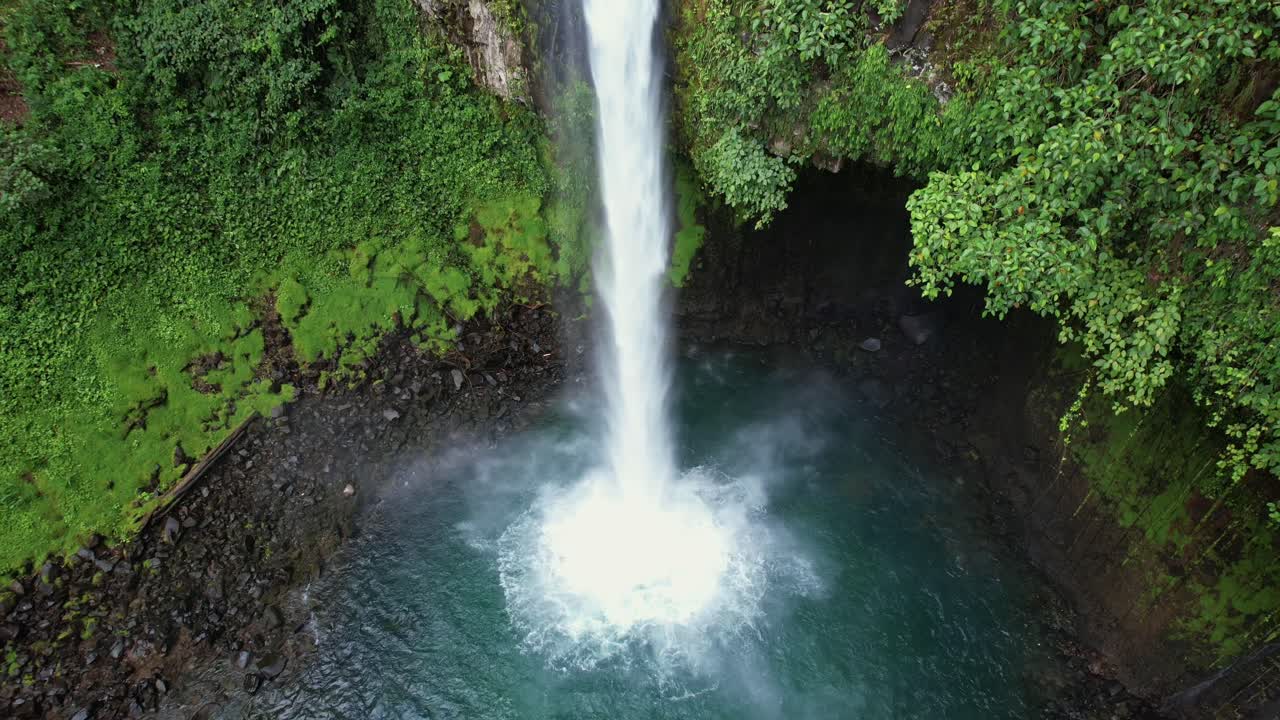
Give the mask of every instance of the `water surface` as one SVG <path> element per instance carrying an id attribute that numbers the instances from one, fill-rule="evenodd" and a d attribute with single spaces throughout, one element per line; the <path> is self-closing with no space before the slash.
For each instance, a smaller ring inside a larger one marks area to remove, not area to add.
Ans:
<path id="1" fill-rule="evenodd" d="M 1017 579 L 1017 564 L 1005 561 L 983 534 L 979 515 L 953 477 L 903 454 L 875 416 L 836 383 L 808 371 L 773 367 L 754 355 L 713 355 L 685 361 L 679 370 L 674 421 L 683 468 L 697 467 L 708 492 L 751 496 L 745 518 L 761 562 L 750 592 L 688 628 L 656 627 L 618 639 L 612 646 L 574 648 L 572 637 L 537 637 L 537 624 L 512 612 L 500 570 L 508 530 L 546 491 L 573 483 L 600 460 L 597 408 L 568 406 L 529 434 L 494 451 L 460 453 L 448 463 L 420 464 L 391 479 L 387 499 L 362 520 L 363 533 L 345 547 L 333 573 L 307 591 L 319 648 L 290 681 L 232 702 L 224 716 L 337 720 L 388 718 L 672 718 L 823 718 L 984 720 L 1031 717 L 1037 699 L 1028 692 L 1028 669 L 1043 661 L 1027 593 Z"/>

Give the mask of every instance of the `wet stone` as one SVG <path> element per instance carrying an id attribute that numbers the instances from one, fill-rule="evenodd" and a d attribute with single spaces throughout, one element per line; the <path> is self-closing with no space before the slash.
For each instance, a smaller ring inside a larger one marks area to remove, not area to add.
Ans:
<path id="1" fill-rule="evenodd" d="M 283 672 L 287 664 L 287 659 L 278 654 L 272 654 L 264 657 L 259 666 L 260 672 L 263 678 L 269 680 L 273 680 Z"/>
<path id="2" fill-rule="evenodd" d="M 268 606 L 263 613 L 263 624 L 269 629 L 275 629 L 283 626 L 283 617 L 280 610 L 274 606 Z"/>
<path id="3" fill-rule="evenodd" d="M 167 516 L 162 533 L 162 538 L 164 542 L 172 544 L 175 543 L 181 531 L 180 523 L 172 516 Z"/>

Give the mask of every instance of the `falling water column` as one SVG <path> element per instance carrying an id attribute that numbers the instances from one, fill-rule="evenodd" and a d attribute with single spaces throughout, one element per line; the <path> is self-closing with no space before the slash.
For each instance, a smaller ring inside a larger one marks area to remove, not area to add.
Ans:
<path id="1" fill-rule="evenodd" d="M 661 63 L 653 45 L 660 0 L 584 0 L 589 35 L 591 71 L 598 102 L 597 147 L 608 238 L 595 270 L 596 284 L 608 315 L 607 341 L 600 350 L 607 404 L 608 457 L 611 473 L 627 501 L 653 506 L 662 502 L 663 490 L 675 474 L 666 403 L 670 380 L 667 358 L 666 320 L 662 302 L 668 258 L 669 223 L 661 94 Z"/>

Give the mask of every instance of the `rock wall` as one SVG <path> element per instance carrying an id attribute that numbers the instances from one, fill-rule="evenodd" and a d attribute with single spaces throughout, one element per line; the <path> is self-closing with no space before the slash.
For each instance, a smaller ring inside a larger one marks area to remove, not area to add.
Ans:
<path id="1" fill-rule="evenodd" d="M 531 61 L 523 31 L 523 8 L 515 2 L 500 6 L 490 0 L 416 0 L 430 25 L 444 34 L 447 39 L 462 48 L 479 84 L 504 99 L 525 102 L 530 100 L 530 69 Z"/>

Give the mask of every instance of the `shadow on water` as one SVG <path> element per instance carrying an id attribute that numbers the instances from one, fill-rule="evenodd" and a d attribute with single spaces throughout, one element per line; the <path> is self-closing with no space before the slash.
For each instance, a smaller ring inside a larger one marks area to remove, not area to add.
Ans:
<path id="1" fill-rule="evenodd" d="M 253 696 L 237 689 L 242 678 L 235 671 L 207 678 L 230 696 L 216 717 L 339 719 L 394 718 L 946 718 L 955 720 L 1028 717 L 1037 701 L 1028 678 L 1047 656 L 1040 648 L 1028 592 L 981 529 L 980 512 L 940 469 L 924 467 L 902 454 L 870 413 L 833 379 L 758 356 L 715 353 L 684 359 L 679 370 L 676 418 L 682 463 L 714 469 L 716 477 L 754 480 L 767 502 L 750 519 L 768 531 L 750 536 L 767 545 L 763 588 L 754 612 L 728 618 L 704 642 L 672 655 L 648 634 L 587 669 L 568 669 L 550 660 L 513 621 L 499 578 L 499 540 L 546 486 L 573 481 L 599 460 L 594 408 L 569 404 L 535 431 L 497 451 L 408 467 L 392 480 L 393 488 L 363 519 L 363 533 L 347 545 L 334 571 L 304 593 L 317 648 L 297 667 Z"/>

